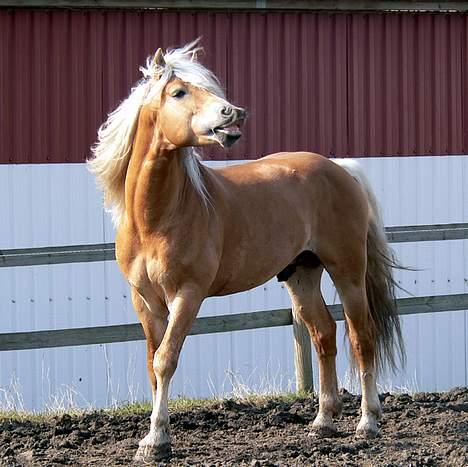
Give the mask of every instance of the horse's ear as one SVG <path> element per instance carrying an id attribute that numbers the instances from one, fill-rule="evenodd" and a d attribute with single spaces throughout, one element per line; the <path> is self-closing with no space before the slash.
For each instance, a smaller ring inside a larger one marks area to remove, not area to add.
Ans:
<path id="1" fill-rule="evenodd" d="M 165 68 L 166 63 L 164 59 L 164 55 L 162 49 L 158 48 L 154 56 L 153 61 L 156 70 L 154 78 L 158 79 L 160 78 L 163 72 L 164 66 Z"/>
<path id="2" fill-rule="evenodd" d="M 166 63 L 164 59 L 164 55 L 162 49 L 160 48 L 158 48 L 155 54 L 154 59 L 154 64 L 158 66 L 163 67 L 167 64 Z"/>

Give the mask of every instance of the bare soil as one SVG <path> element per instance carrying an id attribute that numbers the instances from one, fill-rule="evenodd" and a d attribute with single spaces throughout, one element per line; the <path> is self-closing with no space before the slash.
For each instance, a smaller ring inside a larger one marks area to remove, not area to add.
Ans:
<path id="1" fill-rule="evenodd" d="M 344 392 L 344 408 L 342 417 L 336 422 L 340 433 L 332 438 L 319 438 L 309 435 L 310 425 L 317 410 L 317 401 L 314 397 L 291 400 L 275 399 L 253 404 L 229 400 L 190 410 L 179 411 L 171 415 L 173 450 L 172 458 L 156 465 L 190 465 L 297 466 L 468 466 L 468 389 L 463 388 L 444 393 L 420 393 L 412 396 L 405 394 L 396 395 L 386 394 L 381 395 L 384 413 L 379 436 L 371 441 L 355 438 L 354 431 L 358 422 L 360 398 Z M 102 466 L 131 465 L 139 441 L 146 433 L 149 423 L 149 413 L 134 415 L 116 415 L 101 411 L 75 416 L 64 415 L 38 421 L 4 419 L 0 421 L 0 465 L 12 467 L 23 466 Z"/>

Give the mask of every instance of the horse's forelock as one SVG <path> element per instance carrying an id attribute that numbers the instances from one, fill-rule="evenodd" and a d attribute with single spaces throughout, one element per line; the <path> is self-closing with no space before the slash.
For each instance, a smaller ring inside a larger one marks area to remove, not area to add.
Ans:
<path id="1" fill-rule="evenodd" d="M 203 50 L 199 45 L 199 38 L 181 48 L 169 50 L 164 54 L 164 66 L 157 63 L 155 57 L 148 57 L 145 67 L 140 68 L 145 78 L 149 80 L 154 80 L 147 97 L 147 101 L 153 99 L 158 93 L 162 91 L 173 75 L 185 82 L 206 90 L 216 95 L 224 98 L 224 92 L 217 77 L 196 59 L 196 55 Z"/>

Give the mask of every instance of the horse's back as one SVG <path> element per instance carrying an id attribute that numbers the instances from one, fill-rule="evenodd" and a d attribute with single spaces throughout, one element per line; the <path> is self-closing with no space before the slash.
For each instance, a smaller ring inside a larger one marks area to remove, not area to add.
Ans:
<path id="1" fill-rule="evenodd" d="M 239 177 L 244 177 L 251 178 L 255 181 L 259 180 L 258 176 L 261 175 L 260 179 L 266 177 L 270 174 L 274 176 L 279 172 L 287 172 L 289 170 L 300 169 L 302 174 L 314 170 L 318 170 L 321 166 L 326 165 L 330 162 L 326 157 L 315 153 L 305 152 L 280 152 L 265 156 L 255 160 L 240 164 L 233 165 L 217 169 L 218 172 L 229 179 L 235 180 Z M 253 177 L 248 177 L 250 173 Z"/>
<path id="2" fill-rule="evenodd" d="M 290 191 L 303 199 L 315 200 L 326 191 L 329 199 L 356 198 L 356 203 L 366 201 L 362 196 L 362 189 L 345 169 L 324 156 L 315 153 L 305 152 L 278 152 L 253 161 L 221 168 L 216 170 L 221 184 L 225 183 L 237 195 L 239 191 L 250 195 L 251 189 L 257 193 L 264 191 L 266 195 L 271 190 L 273 198 L 277 197 L 279 193 L 286 194 Z"/>

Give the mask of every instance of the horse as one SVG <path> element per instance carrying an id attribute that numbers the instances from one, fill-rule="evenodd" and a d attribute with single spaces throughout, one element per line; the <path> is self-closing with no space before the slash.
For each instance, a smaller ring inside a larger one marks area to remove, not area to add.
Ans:
<path id="1" fill-rule="evenodd" d="M 336 325 L 325 304 L 319 287 L 324 269 L 329 273 L 343 304 L 352 358 L 358 368 L 362 392 L 361 417 L 356 430 L 358 436 L 372 437 L 377 434 L 381 408 L 376 385 L 377 372 L 386 364 L 396 367 L 396 354 L 404 359 L 404 350 L 394 293 L 395 283 L 391 273 L 395 263 L 387 243 L 376 199 L 362 169 L 355 161 L 332 160 L 317 154 L 302 152 L 280 152 L 245 164 L 213 169 L 201 163 L 196 147 L 214 145 L 229 147 L 241 137 L 247 111 L 227 101 L 218 79 L 196 58 L 202 47 L 195 41 L 180 48 L 156 52 L 141 69 L 143 77 L 101 126 L 88 165 L 104 193 L 104 205 L 111 211 L 116 227 L 116 261 L 130 285 L 133 304 L 144 331 L 147 345 L 147 365 L 153 400 L 149 433 L 140 441 L 135 460 L 142 461 L 161 459 L 171 454 L 168 406 L 168 390 L 185 339 L 205 298 L 246 291 L 276 276 L 285 283 L 292 301 L 293 311 L 306 325 L 317 352 L 320 378 L 319 405 L 311 430 L 324 437 L 336 433 L 333 417 L 338 416 L 342 408 L 336 376 Z"/>

